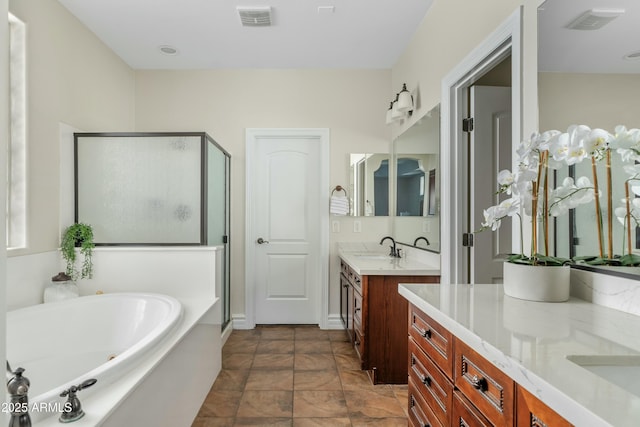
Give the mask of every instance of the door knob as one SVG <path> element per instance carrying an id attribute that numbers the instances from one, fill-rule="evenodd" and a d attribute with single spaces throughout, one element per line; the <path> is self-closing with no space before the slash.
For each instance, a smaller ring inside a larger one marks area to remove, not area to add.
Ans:
<path id="1" fill-rule="evenodd" d="M 262 244 L 269 243 L 269 241 L 265 240 L 261 237 L 259 238 L 258 238 L 256 242 L 259 244 Z"/>

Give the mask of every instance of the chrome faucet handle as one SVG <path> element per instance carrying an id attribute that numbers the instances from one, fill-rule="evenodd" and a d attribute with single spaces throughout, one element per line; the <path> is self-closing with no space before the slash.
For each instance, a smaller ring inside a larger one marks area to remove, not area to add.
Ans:
<path id="1" fill-rule="evenodd" d="M 68 396 L 67 402 L 65 402 L 63 411 L 58 420 L 63 423 L 67 423 L 75 421 L 83 417 L 85 414 L 82 409 L 81 404 L 76 394 L 80 390 L 87 388 L 93 385 L 97 382 L 97 379 L 89 379 L 76 386 L 72 386 L 68 389 L 61 392 L 60 396 L 63 397 Z"/>

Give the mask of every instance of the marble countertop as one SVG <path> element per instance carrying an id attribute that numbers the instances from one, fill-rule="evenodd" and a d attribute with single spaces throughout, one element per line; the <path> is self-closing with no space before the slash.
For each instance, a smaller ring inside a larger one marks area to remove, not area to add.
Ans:
<path id="1" fill-rule="evenodd" d="M 640 386 L 634 385 L 640 382 L 640 317 L 573 298 L 564 303 L 544 303 L 524 301 L 505 296 L 501 285 L 456 285 L 400 284 L 399 293 L 438 322 L 529 391 L 573 424 L 577 426 L 640 426 Z M 628 356 L 627 360 L 633 365 L 620 381 L 627 381 L 626 389 L 618 386 L 573 361 L 588 360 L 589 356 Z"/>
<path id="2" fill-rule="evenodd" d="M 440 269 L 439 265 L 432 265 L 410 257 L 394 258 L 385 253 L 379 252 L 360 252 L 340 251 L 339 255 L 354 271 L 360 275 L 376 275 L 429 276 L 440 276 Z"/>

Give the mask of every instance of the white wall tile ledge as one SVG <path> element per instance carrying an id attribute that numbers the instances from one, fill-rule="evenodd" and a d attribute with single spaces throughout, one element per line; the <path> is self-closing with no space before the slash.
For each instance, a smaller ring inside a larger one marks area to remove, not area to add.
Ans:
<path id="1" fill-rule="evenodd" d="M 567 356 L 640 356 L 640 317 L 573 297 L 565 303 L 544 303 L 524 301 L 505 296 L 501 285 L 458 285 L 400 284 L 399 293 L 449 330 L 455 335 L 574 425 L 605 426 L 637 426 L 640 421 L 640 396 L 627 391 L 569 360 Z M 636 368 L 640 374 L 640 361 Z M 630 381 L 637 381 L 636 375 Z"/>

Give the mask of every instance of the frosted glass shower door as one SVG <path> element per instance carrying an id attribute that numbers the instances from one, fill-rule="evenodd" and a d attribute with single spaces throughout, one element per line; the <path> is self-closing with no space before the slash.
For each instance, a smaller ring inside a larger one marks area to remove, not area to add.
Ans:
<path id="1" fill-rule="evenodd" d="M 216 145 L 208 141 L 207 146 L 207 196 L 207 236 L 208 246 L 223 246 L 220 295 L 222 303 L 222 326 L 223 330 L 231 320 L 230 305 L 230 243 L 229 239 L 230 217 L 229 213 L 230 199 L 230 156 Z"/>
<path id="2" fill-rule="evenodd" d="M 207 238 L 203 234 L 202 178 L 204 140 L 203 136 L 133 134 L 127 135 L 103 134 L 106 136 L 76 134 L 76 221 L 93 225 L 96 244 L 143 244 L 162 245 L 205 244 Z"/>

